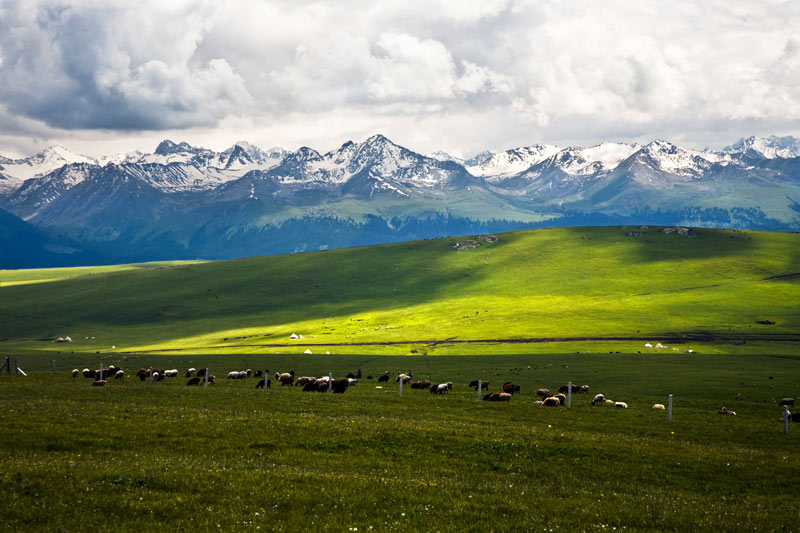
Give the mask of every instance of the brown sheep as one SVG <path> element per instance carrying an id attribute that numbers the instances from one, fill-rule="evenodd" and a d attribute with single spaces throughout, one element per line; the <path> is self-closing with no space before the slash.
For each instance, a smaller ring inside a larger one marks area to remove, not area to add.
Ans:
<path id="1" fill-rule="evenodd" d="M 288 373 L 281 373 L 275 372 L 275 379 L 277 383 L 278 381 L 281 385 L 288 386 L 292 386 L 294 382 L 294 378 L 295 374 L 293 370 Z"/>
<path id="2" fill-rule="evenodd" d="M 489 385 L 489 381 L 479 380 L 474 380 L 470 382 L 469 386 L 477 391 L 480 385 L 481 390 L 484 391 L 488 390 Z"/>
<path id="3" fill-rule="evenodd" d="M 423 380 L 419 381 L 415 381 L 411 382 L 411 389 L 427 390 L 429 389 L 431 385 L 431 381 L 429 380 Z"/>
<path id="4" fill-rule="evenodd" d="M 509 394 L 513 394 L 520 391 L 520 386 L 512 382 L 505 382 L 502 388 L 503 392 Z"/>
<path id="5" fill-rule="evenodd" d="M 389 381 L 389 376 L 388 374 L 384 374 L 379 377 L 378 380 L 379 383 L 385 383 Z"/>
<path id="6" fill-rule="evenodd" d="M 565 394 L 569 392 L 570 388 L 569 384 L 565 385 L 562 385 L 559 389 L 559 393 Z M 571 388 L 572 393 L 577 393 L 579 389 L 578 385 L 573 384 L 572 383 Z"/>
<path id="7" fill-rule="evenodd" d="M 396 382 L 398 383 L 402 380 L 403 384 L 405 384 L 409 383 L 412 379 L 410 375 L 400 373 L 396 378 Z"/>
<path id="8" fill-rule="evenodd" d="M 718 411 L 718 414 L 736 416 L 736 414 L 735 412 L 728 409 L 724 406 Z"/>
<path id="9" fill-rule="evenodd" d="M 581 394 L 584 394 L 589 393 L 590 387 L 587 385 L 582 385 L 579 390 L 578 392 Z"/>
<path id="10" fill-rule="evenodd" d="M 546 406 L 560 406 L 562 405 L 559 399 L 553 396 L 549 397 L 548 397 L 543 400 L 543 405 Z"/>
<path id="11" fill-rule="evenodd" d="M 543 398 L 549 397 L 550 396 L 550 392 L 548 389 L 544 388 L 538 388 L 536 392 L 536 396 Z"/>
<path id="12" fill-rule="evenodd" d="M 99 380 L 95 380 L 92 384 L 92 386 L 105 386 L 107 383 L 107 381 L 98 379 Z"/>
<path id="13" fill-rule="evenodd" d="M 553 397 L 557 398 L 560 402 L 561 405 L 565 405 L 567 399 L 565 395 L 561 393 L 558 393 L 553 396 Z"/>
<path id="14" fill-rule="evenodd" d="M 202 378 L 198 377 L 194 377 L 190 378 L 187 383 L 187 386 L 196 386 L 201 384 Z"/>

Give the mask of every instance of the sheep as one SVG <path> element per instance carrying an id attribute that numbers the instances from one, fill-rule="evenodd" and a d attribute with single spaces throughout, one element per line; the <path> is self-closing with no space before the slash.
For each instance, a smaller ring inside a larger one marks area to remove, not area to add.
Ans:
<path id="1" fill-rule="evenodd" d="M 567 400 L 566 396 L 565 395 L 561 393 L 558 393 L 552 396 L 558 399 L 561 405 L 565 405 Z"/>
<path id="2" fill-rule="evenodd" d="M 544 388 L 538 388 L 536 392 L 536 396 L 538 397 L 545 398 L 550 396 L 550 392 L 548 389 Z"/>
<path id="3" fill-rule="evenodd" d="M 414 389 L 423 390 L 427 390 L 430 388 L 431 384 L 430 380 L 423 380 L 419 381 L 412 381 L 411 384 L 411 388 Z"/>
<path id="4" fill-rule="evenodd" d="M 603 403 L 607 405 L 612 405 L 616 403 L 612 400 L 608 399 L 605 399 Z"/>
<path id="5" fill-rule="evenodd" d="M 185 374 L 185 377 L 189 378 L 193 376 L 197 370 L 193 367 L 192 367 L 188 369 Z"/>
<path id="6" fill-rule="evenodd" d="M 436 390 L 436 394 L 447 394 L 452 387 L 452 383 L 448 382 L 437 385 Z"/>
<path id="7" fill-rule="evenodd" d="M 504 393 L 498 393 L 498 400 L 496 401 L 501 401 L 510 402 L 511 397 L 512 395 L 508 393 L 502 392 Z"/>
<path id="8" fill-rule="evenodd" d="M 540 400 L 536 400 L 535 402 L 534 400 L 534 405 L 538 406 L 542 406 L 544 405 L 544 401 Z"/>
<path id="9" fill-rule="evenodd" d="M 141 380 L 139 381 L 144 381 L 148 376 L 149 378 L 149 372 L 148 370 L 144 368 L 140 368 L 136 373 L 135 375 Z"/>
<path id="10" fill-rule="evenodd" d="M 474 380 L 470 382 L 469 386 L 477 391 L 479 387 L 480 386 L 481 391 L 485 391 L 488 390 L 489 385 L 489 381 L 479 380 Z"/>
<path id="11" fill-rule="evenodd" d="M 601 404 L 601 405 L 605 402 L 605 398 L 603 394 L 599 392 L 594 398 L 591 402 L 592 407 L 596 404 Z"/>
<path id="12" fill-rule="evenodd" d="M 785 406 L 794 407 L 794 399 L 792 398 L 783 398 L 779 403 L 778 405 Z"/>
<path id="13" fill-rule="evenodd" d="M 120 380 L 124 379 L 125 375 L 124 370 L 120 369 L 114 374 L 114 379 L 116 380 Z"/>
<path id="14" fill-rule="evenodd" d="M 334 394 L 341 394 L 345 392 L 349 386 L 349 382 L 348 378 L 342 378 L 340 379 L 336 379 L 331 382 L 331 389 Z"/>
<path id="15" fill-rule="evenodd" d="M 187 386 L 193 386 L 198 385 L 202 382 L 202 378 L 198 377 L 192 377 L 187 381 Z"/>
<path id="16" fill-rule="evenodd" d="M 562 385 L 559 389 L 559 393 L 567 394 L 566 393 L 570 391 L 570 387 L 573 394 L 578 392 L 578 386 L 573 384 L 571 386 L 569 384 L 565 385 Z"/>
<path id="17" fill-rule="evenodd" d="M 80 372 L 77 368 L 72 370 L 72 377 L 75 378 L 80 374 Z"/>
<path id="18" fill-rule="evenodd" d="M 560 406 L 562 405 L 559 399 L 560 398 L 554 397 L 556 396 L 552 396 L 544 399 L 542 405 L 547 406 Z"/>
<path id="19" fill-rule="evenodd" d="M 154 371 L 151 375 L 154 381 L 160 381 L 163 379 L 162 376 L 163 375 L 156 371 Z"/>
<path id="20" fill-rule="evenodd" d="M 662 404 L 657 403 L 652 406 L 653 411 L 654 410 L 665 410 L 665 406 Z"/>
<path id="21" fill-rule="evenodd" d="M 260 378 L 264 377 L 264 372 L 261 370 L 257 370 L 253 373 L 253 377 L 257 379 Z"/>
<path id="22" fill-rule="evenodd" d="M 582 385 L 579 390 L 578 392 L 581 394 L 585 394 L 589 392 L 590 387 L 587 385 Z"/>
<path id="23" fill-rule="evenodd" d="M 107 382 L 108 381 L 99 379 L 94 381 L 93 380 L 92 386 L 105 386 Z"/>
<path id="24" fill-rule="evenodd" d="M 487 393 L 483 398 L 484 401 L 491 401 L 495 402 L 502 401 L 510 401 L 511 395 L 510 393 Z"/>
<path id="25" fill-rule="evenodd" d="M 403 384 L 409 383 L 412 379 L 410 375 L 402 373 L 397 376 L 395 381 L 398 383 L 402 380 Z"/>
<path id="26" fill-rule="evenodd" d="M 618 401 L 613 405 L 618 408 L 627 409 L 628 407 L 627 403 L 625 402 Z"/>
<path id="27" fill-rule="evenodd" d="M 201 368 L 196 371 L 196 376 L 201 377 L 205 377 L 208 372 L 208 368 L 204 367 L 205 368 Z"/>
<path id="28" fill-rule="evenodd" d="M 294 378 L 295 374 L 293 370 L 288 373 L 281 373 L 275 372 L 275 380 L 285 386 L 293 386 Z"/>
<path id="29" fill-rule="evenodd" d="M 724 405 L 718 412 L 718 414 L 736 416 L 736 414 L 734 411 L 727 409 Z"/>
<path id="30" fill-rule="evenodd" d="M 227 377 L 229 379 L 244 379 L 248 377 L 247 372 L 245 371 L 230 371 Z"/>
<path id="31" fill-rule="evenodd" d="M 379 377 L 378 380 L 379 383 L 384 383 L 389 381 L 389 376 L 388 374 L 384 374 Z"/>
<path id="32" fill-rule="evenodd" d="M 358 383 L 358 379 L 356 378 L 347 378 L 348 383 L 348 387 L 357 386 Z"/>
<path id="33" fill-rule="evenodd" d="M 164 372 L 164 376 L 167 377 L 173 378 L 178 376 L 178 370 L 176 369 L 171 369 L 169 370 L 165 370 Z"/>
<path id="34" fill-rule="evenodd" d="M 510 394 L 513 394 L 520 391 L 520 386 L 512 382 L 505 382 L 502 388 L 503 392 Z"/>
<path id="35" fill-rule="evenodd" d="M 317 377 L 305 376 L 301 376 L 295 380 L 295 386 L 304 386 L 309 383 L 316 381 Z"/>
<path id="36" fill-rule="evenodd" d="M 84 368 L 82 372 L 83 377 L 89 379 L 89 378 L 94 379 L 98 376 L 95 370 L 91 370 L 88 368 Z"/>
<path id="37" fill-rule="evenodd" d="M 255 389 L 263 388 L 270 388 L 271 382 L 268 378 L 264 378 L 257 382 Z"/>

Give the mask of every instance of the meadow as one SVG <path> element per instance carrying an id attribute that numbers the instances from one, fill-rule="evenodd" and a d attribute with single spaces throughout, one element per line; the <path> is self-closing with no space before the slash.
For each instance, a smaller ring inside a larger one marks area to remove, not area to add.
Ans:
<path id="1" fill-rule="evenodd" d="M 2 395 L 0 457 L 0 522 L 5 530 L 44 531 L 131 530 L 286 530 L 321 528 L 340 531 L 587 530 L 793 530 L 800 519 L 797 503 L 800 427 L 784 436 L 777 399 L 799 393 L 800 360 L 762 355 L 616 354 L 505 355 L 453 357 L 252 355 L 206 356 L 117 356 L 63 355 L 56 359 L 56 376 L 51 376 L 52 357 L 44 354 L 19 358 L 29 377 L 0 374 Z M 208 364 L 218 378 L 235 369 L 295 370 L 298 375 L 340 375 L 362 368 L 363 380 L 342 395 L 305 392 L 294 386 L 255 390 L 255 380 L 220 380 L 210 387 L 187 387 L 182 377 L 154 384 L 129 378 L 98 388 L 82 377 L 71 378 L 70 367 L 102 363 L 119 363 L 130 372 L 151 365 L 184 368 Z M 454 391 L 443 397 L 405 387 L 402 398 L 394 381 L 378 385 L 377 376 L 411 369 L 417 379 L 453 380 Z M 536 387 L 555 388 L 569 381 L 591 385 L 591 395 L 573 395 L 571 409 L 534 406 Z M 490 390 L 511 379 L 522 388 L 508 404 L 479 401 L 466 383 L 477 377 L 490 381 Z M 589 405 L 596 391 L 629 404 L 628 410 Z M 673 420 L 650 406 L 666 402 L 666 394 L 674 394 Z M 716 414 L 722 404 L 737 412 L 737 417 Z"/>
<path id="2" fill-rule="evenodd" d="M 500 234 L 495 242 L 478 236 L 217 262 L 193 262 L 0 272 L 0 355 L 17 361 L 29 376 L 0 373 L 0 461 L 1 529 L 15 531 L 243 530 L 432 531 L 794 530 L 799 522 L 800 427 L 784 435 L 779 399 L 800 396 L 800 234 L 698 229 L 690 236 L 638 228 L 570 228 Z M 361 369 L 364 379 L 341 395 L 305 392 L 294 386 L 255 390 L 255 380 L 226 380 L 227 372 L 246 368 L 338 377 Z M 218 379 L 212 387 L 187 387 L 183 377 L 150 384 L 130 377 L 138 368 L 209 367 Z M 455 382 L 452 393 L 440 396 L 377 382 L 377 376 L 411 370 L 417 379 Z M 556 389 L 569 381 L 590 386 L 590 395 L 573 395 L 571 408 L 534 406 L 536 388 Z M 482 402 L 467 384 L 477 378 L 490 381 L 490 392 L 509 380 L 522 387 L 509 403 Z M 98 387 L 70 370 L 113 364 L 126 369 L 129 378 Z M 595 392 L 628 404 L 628 409 L 589 405 Z M 674 395 L 673 419 L 651 407 Z M 738 415 L 719 416 L 722 405 Z M 479 242 L 457 251 L 454 243 Z"/>
<path id="3" fill-rule="evenodd" d="M 661 341 L 680 353 L 690 349 L 707 353 L 796 353 L 800 329 L 800 234 L 698 229 L 689 237 L 660 229 L 613 228 L 564 228 L 501 234 L 495 243 L 468 238 L 431 240 L 378 246 L 194 264 L 108 267 L 107 271 L 68 277 L 57 269 L 48 283 L 46 271 L 0 271 L 0 349 L 13 352 L 154 353 L 301 353 L 308 349 L 315 353 L 430 354 L 638 352 L 647 341 Z M 454 242 L 477 241 L 481 245 L 456 251 Z M 53 341 L 68 335 L 75 341 L 66 347 Z M 290 334 L 304 335 L 302 340 L 290 341 Z"/>

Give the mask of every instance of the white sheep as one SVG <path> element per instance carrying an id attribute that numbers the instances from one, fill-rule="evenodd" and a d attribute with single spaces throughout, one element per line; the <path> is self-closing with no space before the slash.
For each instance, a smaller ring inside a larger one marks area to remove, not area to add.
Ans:
<path id="1" fill-rule="evenodd" d="M 665 410 L 665 406 L 662 404 L 657 403 L 652 406 L 653 411 L 654 410 Z"/>
<path id="2" fill-rule="evenodd" d="M 77 377 L 80 373 L 80 372 L 77 368 L 72 370 L 72 376 L 73 378 Z"/>
<path id="3" fill-rule="evenodd" d="M 178 369 L 170 369 L 164 371 L 164 376 L 167 377 L 174 378 L 172 377 L 177 377 L 178 373 Z"/>
<path id="4" fill-rule="evenodd" d="M 114 375 L 114 379 L 116 380 L 120 380 L 124 379 L 125 375 L 125 374 L 124 370 L 120 369 Z"/>
<path id="5" fill-rule="evenodd" d="M 591 402 L 592 406 L 598 403 L 602 405 L 605 401 L 605 397 L 602 393 L 598 393 Z"/>
<path id="6" fill-rule="evenodd" d="M 625 409 L 629 408 L 626 402 L 617 401 L 616 403 L 615 401 L 615 407 Z"/>

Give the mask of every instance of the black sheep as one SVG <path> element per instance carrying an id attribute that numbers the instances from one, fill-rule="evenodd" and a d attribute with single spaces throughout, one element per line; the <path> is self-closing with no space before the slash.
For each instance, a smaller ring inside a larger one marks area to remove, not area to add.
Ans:
<path id="1" fill-rule="evenodd" d="M 265 387 L 265 381 L 266 383 L 266 388 L 270 388 L 271 382 L 268 378 L 264 378 L 259 381 L 256 386 L 256 389 L 263 388 Z"/>

